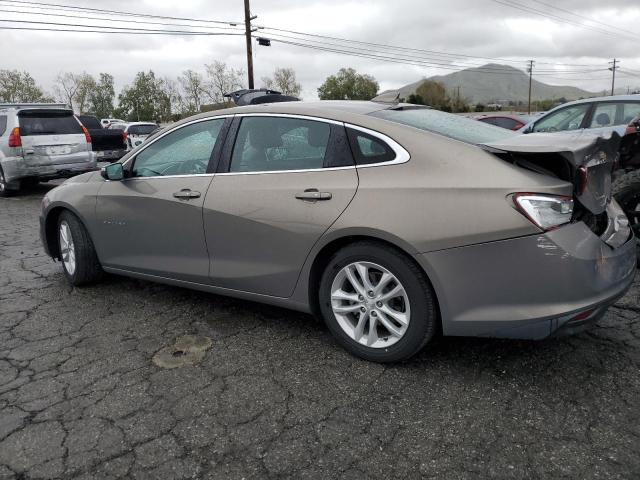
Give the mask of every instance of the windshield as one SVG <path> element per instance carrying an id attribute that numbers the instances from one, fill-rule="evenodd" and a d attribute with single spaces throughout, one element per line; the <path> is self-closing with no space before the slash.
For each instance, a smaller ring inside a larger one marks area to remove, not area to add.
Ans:
<path id="1" fill-rule="evenodd" d="M 128 132 L 133 135 L 148 135 L 158 128 L 160 128 L 154 124 L 147 124 L 143 125 L 130 125 Z"/>
<path id="2" fill-rule="evenodd" d="M 370 114 L 379 118 L 407 125 L 423 130 L 436 133 L 471 144 L 482 144 L 489 143 L 507 138 L 516 134 L 511 131 L 462 116 L 425 108 L 394 110 L 389 109 L 376 111 Z"/>

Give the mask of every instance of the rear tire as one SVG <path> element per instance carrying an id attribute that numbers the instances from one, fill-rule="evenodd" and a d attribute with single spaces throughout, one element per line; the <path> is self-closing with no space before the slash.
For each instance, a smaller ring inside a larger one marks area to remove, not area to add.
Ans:
<path id="1" fill-rule="evenodd" d="M 636 237 L 638 267 L 640 267 L 640 170 L 635 170 L 624 174 L 616 178 L 612 186 L 615 199 L 620 205 L 629 219 L 630 224 L 634 230 Z"/>
<path id="2" fill-rule="evenodd" d="M 59 216 L 57 232 L 60 251 L 60 256 L 66 278 L 73 286 L 80 286 L 94 283 L 101 279 L 103 275 L 103 271 L 96 254 L 94 246 L 88 233 L 85 227 L 75 215 L 69 211 L 65 211 Z"/>
<path id="3" fill-rule="evenodd" d="M 7 197 L 11 196 L 16 193 L 16 190 L 9 189 L 9 187 L 3 172 L 2 168 L 0 166 L 0 197 Z"/>
<path id="4" fill-rule="evenodd" d="M 352 354 L 366 360 L 383 363 L 400 361 L 411 357 L 423 348 L 433 337 L 439 324 L 435 295 L 425 275 L 409 257 L 394 248 L 371 241 L 362 241 L 350 245 L 336 252 L 329 261 L 322 275 L 319 291 L 319 304 L 322 315 L 329 329 L 341 345 Z"/>

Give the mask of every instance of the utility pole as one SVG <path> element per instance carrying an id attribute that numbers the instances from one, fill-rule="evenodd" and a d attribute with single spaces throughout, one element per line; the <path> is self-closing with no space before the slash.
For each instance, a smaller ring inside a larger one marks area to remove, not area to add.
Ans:
<path id="1" fill-rule="evenodd" d="M 250 9 L 250 0 L 244 0 L 245 24 L 246 47 L 247 59 L 248 85 L 249 90 L 254 88 L 253 65 L 252 49 L 251 34 L 252 33 L 251 22 L 254 19 L 258 16 L 251 16 Z"/>
<path id="2" fill-rule="evenodd" d="M 533 59 L 528 61 L 529 64 L 527 70 L 529 74 L 529 81 L 528 102 L 528 113 L 530 116 L 531 112 L 531 105 L 532 83 L 532 75 L 534 63 Z"/>
<path id="3" fill-rule="evenodd" d="M 612 97 L 614 95 L 615 79 L 615 73 L 619 66 L 618 67 L 619 62 L 615 57 L 612 62 L 609 62 L 610 66 L 611 64 L 612 66 L 608 68 L 612 73 L 612 82 L 611 93 Z"/>

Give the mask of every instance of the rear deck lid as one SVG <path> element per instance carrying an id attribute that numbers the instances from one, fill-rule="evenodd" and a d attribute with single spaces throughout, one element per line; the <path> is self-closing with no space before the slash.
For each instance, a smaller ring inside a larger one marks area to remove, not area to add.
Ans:
<path id="1" fill-rule="evenodd" d="M 621 138 L 614 130 L 605 135 L 595 135 L 587 131 L 578 132 L 540 133 L 514 136 L 484 145 L 492 149 L 513 154 L 538 154 L 545 155 L 554 154 L 559 155 L 566 159 L 572 167 L 572 179 L 575 187 L 574 194 L 581 204 L 595 214 L 599 214 L 605 211 L 611 199 L 612 192 L 611 183 L 611 175 L 618 153 Z"/>

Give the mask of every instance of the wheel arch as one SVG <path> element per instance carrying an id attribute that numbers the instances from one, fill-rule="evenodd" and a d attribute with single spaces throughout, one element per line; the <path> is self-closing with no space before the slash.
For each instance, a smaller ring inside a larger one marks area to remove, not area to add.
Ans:
<path id="1" fill-rule="evenodd" d="M 427 271 L 415 258 L 416 250 L 405 242 L 393 236 L 382 233 L 366 231 L 368 232 L 344 232 L 340 235 L 334 235 L 323 243 L 317 250 L 310 263 L 307 287 L 307 295 L 309 308 L 313 315 L 320 318 L 320 310 L 318 292 L 322 274 L 332 256 L 339 250 L 351 244 L 362 241 L 367 241 L 391 248 L 401 253 L 417 266 L 432 290 L 435 301 L 439 327 L 441 328 L 441 318 L 440 307 L 437 292 Z"/>
<path id="2" fill-rule="evenodd" d="M 63 212 L 67 211 L 75 215 L 88 232 L 87 226 L 82 217 L 74 208 L 67 204 L 55 204 L 57 205 L 50 206 L 45 215 L 43 231 L 47 250 L 50 256 L 55 259 L 60 260 L 60 250 L 57 232 L 57 227 L 59 219 Z"/>

